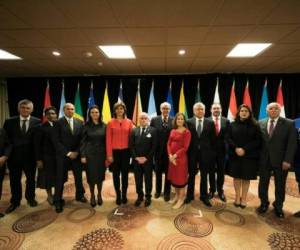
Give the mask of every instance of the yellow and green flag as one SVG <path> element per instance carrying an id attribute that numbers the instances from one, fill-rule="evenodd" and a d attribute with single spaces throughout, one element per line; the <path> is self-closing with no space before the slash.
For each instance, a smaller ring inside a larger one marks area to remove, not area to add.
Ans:
<path id="1" fill-rule="evenodd" d="M 82 109 L 81 105 L 80 94 L 80 90 L 79 83 L 78 81 L 77 92 L 76 90 L 75 101 L 75 112 L 74 117 L 80 119 L 78 120 L 84 121 Z"/>
<path id="2" fill-rule="evenodd" d="M 184 83 L 182 82 L 181 90 L 180 91 L 179 106 L 179 112 L 183 113 L 187 119 L 188 117 L 188 115 L 185 101 L 184 90 Z"/>
<path id="3" fill-rule="evenodd" d="M 103 100 L 102 111 L 102 119 L 104 123 L 108 123 L 111 119 L 111 113 L 109 100 L 108 91 L 108 85 L 106 82 L 106 86 Z"/>

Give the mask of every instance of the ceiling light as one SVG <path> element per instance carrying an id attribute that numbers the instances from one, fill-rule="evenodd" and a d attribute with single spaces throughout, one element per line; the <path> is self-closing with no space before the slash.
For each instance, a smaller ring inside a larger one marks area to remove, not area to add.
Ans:
<path id="1" fill-rule="evenodd" d="M 239 43 L 225 56 L 228 57 L 253 57 L 257 55 L 273 44 L 271 43 Z"/>
<path id="2" fill-rule="evenodd" d="M 61 56 L 61 53 L 57 51 L 54 51 L 51 53 L 55 56 Z"/>
<path id="3" fill-rule="evenodd" d="M 178 52 L 179 55 L 183 55 L 187 52 L 186 51 L 182 49 L 178 51 Z"/>
<path id="4" fill-rule="evenodd" d="M 103 63 L 102 62 L 98 62 L 97 65 L 101 67 L 102 65 L 103 67 Z"/>
<path id="5" fill-rule="evenodd" d="M 0 60 L 20 60 L 23 59 L 10 53 L 4 50 L 0 49 Z"/>
<path id="6" fill-rule="evenodd" d="M 93 56 L 92 52 L 86 52 L 84 53 L 85 57 L 89 58 Z"/>
<path id="7" fill-rule="evenodd" d="M 109 58 L 114 59 L 135 59 L 136 57 L 131 47 L 132 46 L 127 45 L 117 46 L 101 46 L 101 45 L 97 47 Z"/>

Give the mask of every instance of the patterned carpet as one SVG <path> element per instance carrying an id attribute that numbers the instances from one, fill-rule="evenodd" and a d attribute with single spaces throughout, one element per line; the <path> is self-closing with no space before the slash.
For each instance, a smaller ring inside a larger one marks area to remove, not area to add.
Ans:
<path id="1" fill-rule="evenodd" d="M 94 249 L 124 249 L 128 250 L 153 249 L 163 250 L 168 249 L 184 250 L 203 249 L 287 249 L 299 249 L 300 243 L 300 220 L 291 215 L 300 208 L 300 200 L 296 194 L 294 176 L 290 175 L 287 184 L 287 193 L 285 205 L 286 218 L 282 220 L 275 217 L 274 213 L 271 208 L 264 216 L 257 215 L 255 210 L 259 203 L 257 195 L 257 181 L 251 182 L 246 209 L 233 207 L 234 195 L 231 178 L 226 176 L 224 188 L 228 203 L 221 202 L 216 195 L 212 200 L 213 207 L 209 208 L 199 201 L 199 175 L 196 180 L 195 200 L 175 211 L 171 204 L 164 202 L 162 197 L 158 199 L 152 199 L 151 207 L 145 208 L 143 204 L 139 207 L 133 206 L 136 198 L 134 178 L 130 174 L 128 193 L 129 203 L 118 207 L 115 204 L 115 196 L 111 176 L 108 172 L 107 174 L 102 193 L 104 202 L 102 206 L 97 206 L 93 208 L 88 204 L 77 203 L 74 199 L 75 190 L 72 175 L 64 190 L 66 204 L 63 214 L 56 214 L 53 208 L 49 207 L 44 190 L 37 189 L 37 198 L 40 205 L 35 208 L 28 207 L 24 199 L 16 211 L 0 219 L 0 250 L 20 249 L 24 250 Z M 9 183 L 6 177 L 4 184 L 4 194 L 0 203 L 0 212 L 5 210 L 9 203 Z M 273 182 L 271 182 L 270 193 L 270 200 L 273 201 L 274 191 Z M 89 199 L 88 187 L 85 182 L 86 195 Z"/>

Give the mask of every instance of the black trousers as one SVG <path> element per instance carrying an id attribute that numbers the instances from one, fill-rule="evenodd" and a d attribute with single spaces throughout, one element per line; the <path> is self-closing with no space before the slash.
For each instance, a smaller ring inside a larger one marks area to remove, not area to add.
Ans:
<path id="1" fill-rule="evenodd" d="M 225 170 L 225 158 L 224 154 L 218 154 L 215 159 L 215 164 L 212 170 L 209 174 L 209 176 L 210 192 L 211 192 L 215 193 L 216 191 L 220 194 L 223 193 L 224 178 Z"/>
<path id="2" fill-rule="evenodd" d="M 269 183 L 272 172 L 273 172 L 274 176 L 275 190 L 275 200 L 274 205 L 277 209 L 281 209 L 283 208 L 283 204 L 285 200 L 285 193 L 286 181 L 288 173 L 288 171 L 284 169 L 283 171 L 281 167 L 272 167 L 269 161 L 267 165 L 264 169 L 260 169 L 259 192 L 259 197 L 261 201 L 262 204 L 268 204 L 269 202 L 268 195 Z"/>
<path id="3" fill-rule="evenodd" d="M 143 185 L 143 179 L 145 179 L 145 195 L 146 199 L 151 199 L 152 185 L 152 175 L 153 167 L 151 162 L 140 165 L 135 162 L 134 165 L 134 171 L 136 187 L 136 191 L 138 195 L 138 199 L 142 200 L 144 198 Z"/>
<path id="4" fill-rule="evenodd" d="M 113 173 L 113 182 L 116 194 L 116 195 L 120 195 L 121 194 L 120 183 L 120 174 L 121 176 L 122 193 L 123 197 L 127 197 L 128 180 L 128 176 L 130 159 L 130 153 L 129 149 L 124 149 L 120 150 L 113 150 L 113 163 L 111 167 L 111 169 Z"/>
<path id="5" fill-rule="evenodd" d="M 162 179 L 163 173 L 165 173 L 164 186 L 164 196 L 170 196 L 171 184 L 167 177 L 168 175 L 168 169 L 169 161 L 167 153 L 159 159 L 155 159 L 155 167 L 156 185 L 156 193 L 161 194 L 162 188 Z"/>
<path id="6" fill-rule="evenodd" d="M 36 165 L 34 161 L 30 161 L 32 162 L 9 162 L 8 165 L 10 182 L 11 194 L 11 198 L 10 203 L 19 206 L 22 198 L 22 185 L 21 181 L 22 177 L 22 171 L 24 171 L 26 177 L 26 181 L 25 198 L 29 201 L 35 199 L 35 181 Z"/>
<path id="7" fill-rule="evenodd" d="M 2 196 L 2 191 L 3 181 L 5 174 L 6 166 L 5 164 L 1 167 L 0 168 L 0 201 Z"/>
<path id="8" fill-rule="evenodd" d="M 54 202 L 56 203 L 62 201 L 64 182 L 65 184 L 66 178 L 67 180 L 68 169 L 72 170 L 75 182 L 76 191 L 75 198 L 79 199 L 83 196 L 85 192 L 82 181 L 82 174 L 83 168 L 79 158 L 72 160 L 67 157 L 63 157 L 59 156 L 57 159 L 57 163 L 55 187 Z"/>
<path id="9" fill-rule="evenodd" d="M 200 184 L 200 199 L 207 199 L 208 197 L 208 174 L 212 174 L 214 170 L 213 171 L 212 164 L 208 162 L 210 161 L 204 161 L 201 157 L 201 151 L 197 149 L 196 153 L 193 154 L 189 156 L 189 175 L 188 184 L 187 195 L 186 195 L 188 199 L 194 199 L 195 180 L 195 176 L 198 172 L 198 167 L 197 167 L 199 164 L 200 173 L 201 177 Z"/>

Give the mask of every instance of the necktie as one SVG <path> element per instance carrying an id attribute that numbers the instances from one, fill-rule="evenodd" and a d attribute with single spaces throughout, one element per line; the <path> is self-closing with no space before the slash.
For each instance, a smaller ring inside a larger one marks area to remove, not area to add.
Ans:
<path id="1" fill-rule="evenodd" d="M 201 125 L 202 121 L 200 118 L 198 121 L 197 132 L 199 139 L 202 131 L 202 125 L 201 127 L 202 123 Z"/>
<path id="2" fill-rule="evenodd" d="M 218 135 L 220 131 L 219 124 L 218 120 L 219 120 L 217 116 L 215 119 L 215 123 L 216 135 Z"/>
<path id="3" fill-rule="evenodd" d="M 145 132 L 145 129 L 147 128 L 143 127 L 142 129 L 141 136 L 144 136 Z"/>
<path id="4" fill-rule="evenodd" d="M 72 124 L 73 126 L 71 119 L 69 119 L 67 120 L 71 131 L 73 134 L 73 128 Z"/>
<path id="5" fill-rule="evenodd" d="M 26 126 L 26 121 L 28 120 L 25 119 L 21 121 L 23 122 L 22 123 L 21 130 L 23 134 L 26 134 L 27 131 Z"/>
<path id="6" fill-rule="evenodd" d="M 167 119 L 165 117 L 163 120 L 163 126 L 165 129 L 168 125 Z"/>
<path id="7" fill-rule="evenodd" d="M 270 121 L 269 134 L 270 138 L 272 136 L 274 129 L 274 121 L 272 118 Z"/>

